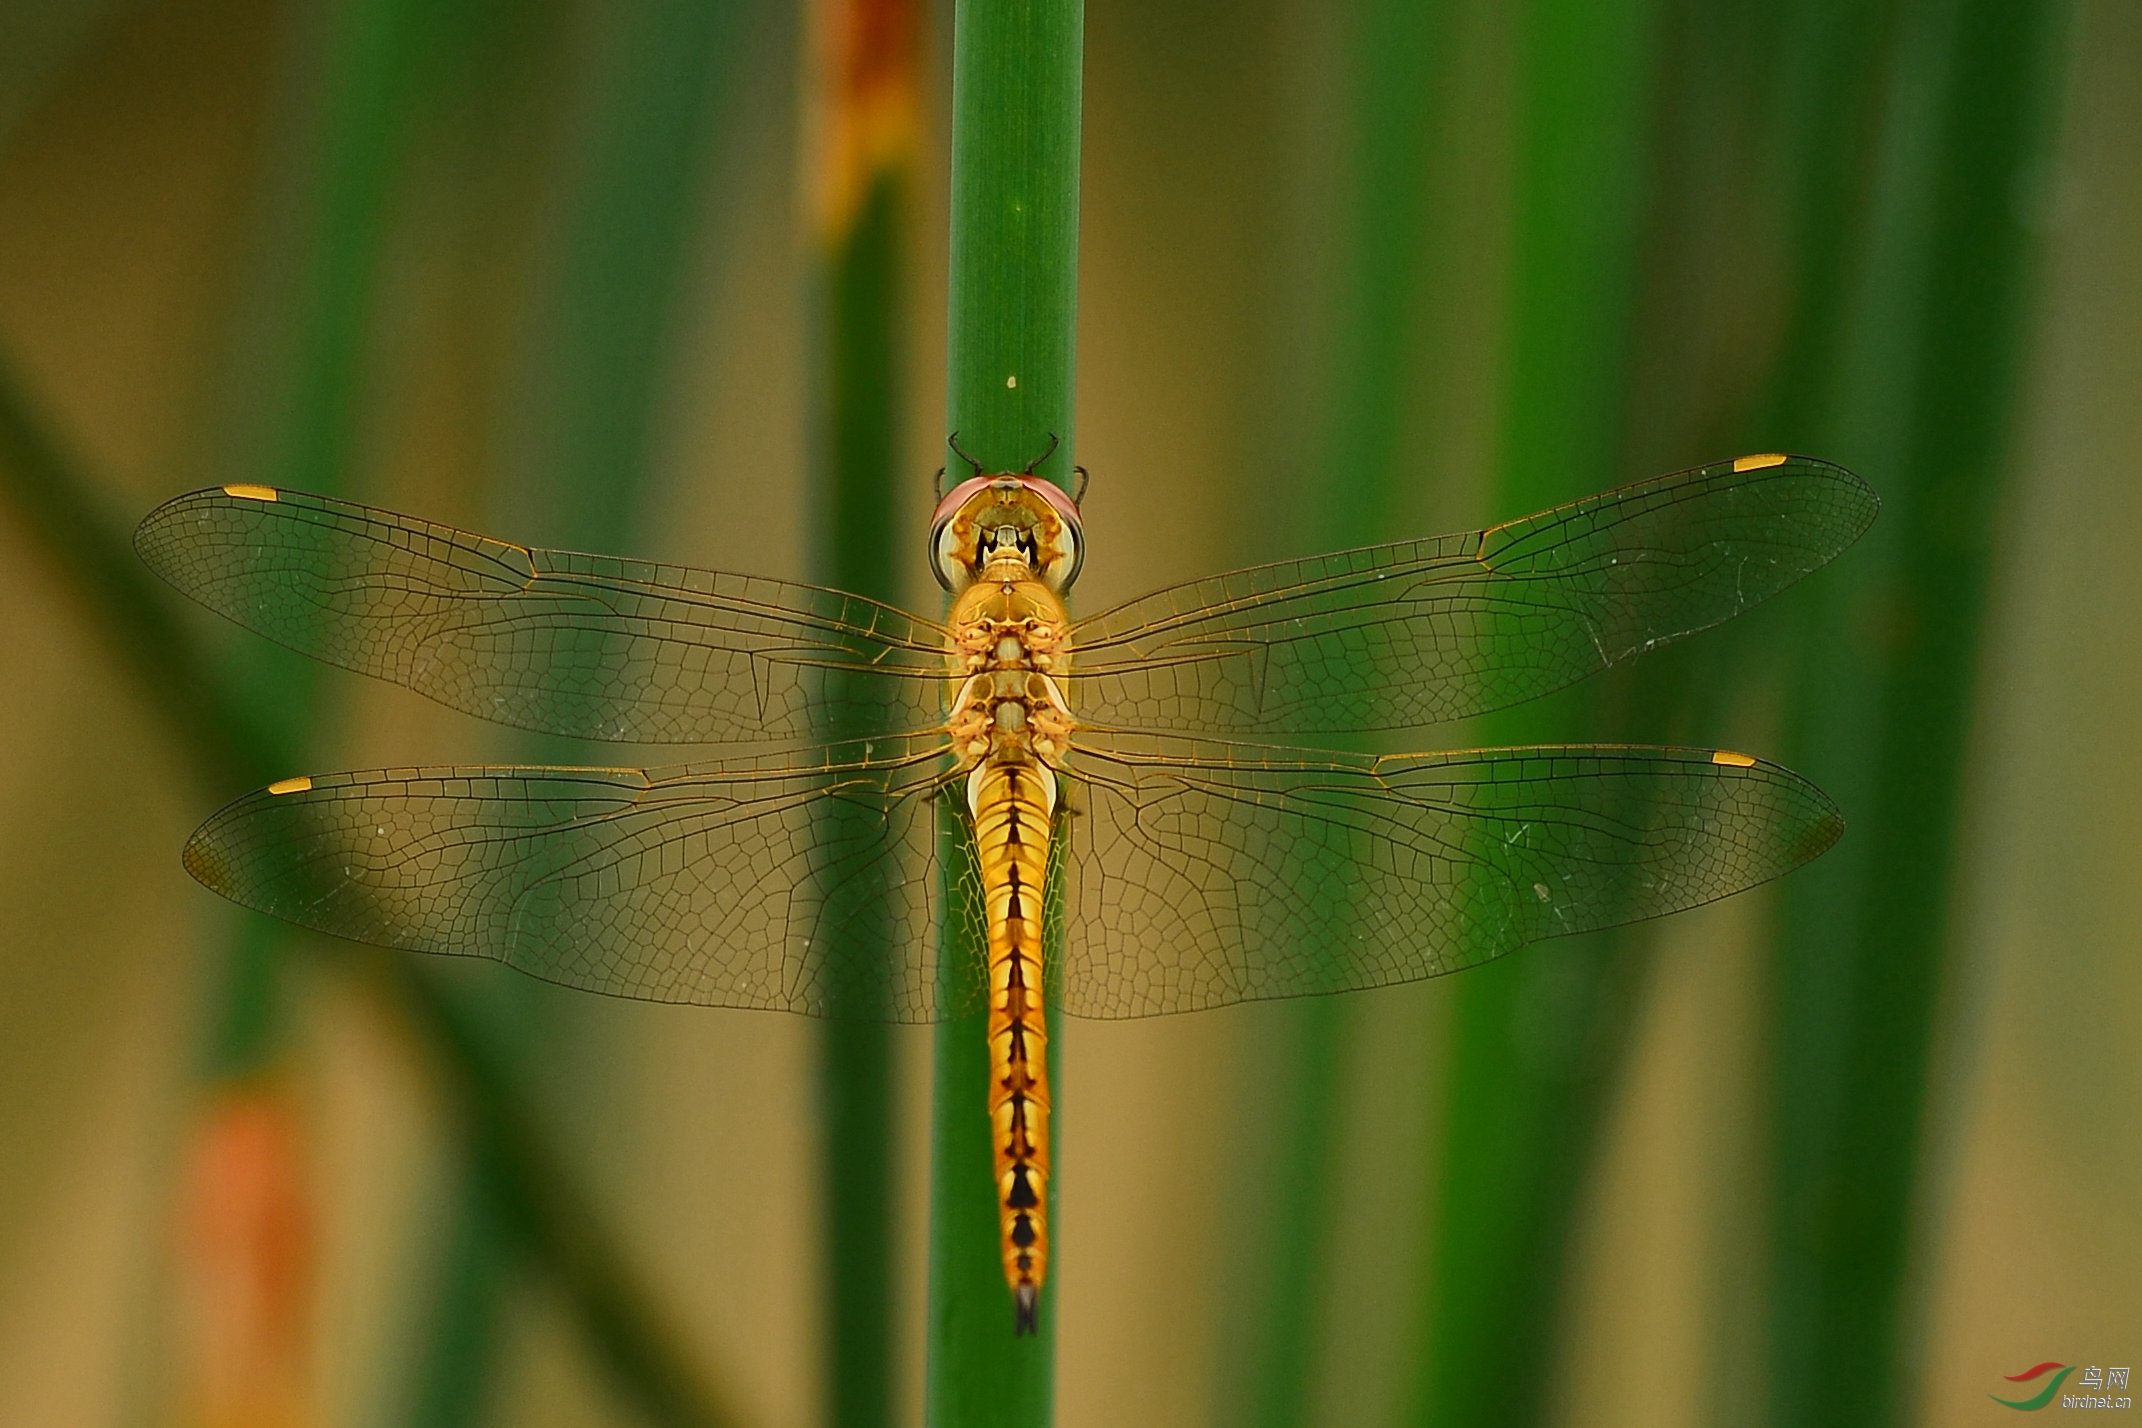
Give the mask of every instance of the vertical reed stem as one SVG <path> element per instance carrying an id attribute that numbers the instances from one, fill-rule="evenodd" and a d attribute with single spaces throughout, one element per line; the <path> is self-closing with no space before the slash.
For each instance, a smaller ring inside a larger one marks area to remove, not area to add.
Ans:
<path id="1" fill-rule="evenodd" d="M 821 345 L 815 427 L 820 543 L 814 554 L 817 577 L 834 586 L 889 602 L 900 598 L 899 572 L 915 547 L 892 542 L 901 469 L 900 414 L 905 404 L 903 277 L 917 135 L 918 7 L 914 0 L 827 0 L 819 40 L 822 134 L 818 166 L 818 323 Z M 828 1021 L 821 1024 L 819 1090 L 821 1095 L 826 1397 L 825 1420 L 833 1428 L 883 1428 L 893 1422 L 895 1106 L 894 1029 L 875 1021 Z"/>
<path id="2" fill-rule="evenodd" d="M 1059 446 L 1037 471 L 1062 483 L 1072 470 L 1081 73 L 1083 41 L 1083 0 L 958 0 L 955 17 L 949 303 L 948 426 L 965 450 L 996 469 L 1021 469 L 1056 438 Z M 1044 1289 L 1039 1336 L 1014 1339 L 1012 1308 L 997 1254 L 997 1215 L 985 1094 L 988 1080 L 986 1048 L 979 1017 L 939 1027 L 934 1069 L 927 1422 L 935 1428 L 1048 1424 L 1051 1417 L 1055 1312 L 1061 1269 Z M 940 963 L 957 976 L 982 963 L 979 916 L 951 897 Z M 964 866 L 966 834 L 947 820 L 946 866 Z M 1054 1063 L 1061 1033 L 1050 1038 L 1051 1081 L 1061 1086 Z M 947 465 L 961 468 L 948 446 Z"/>

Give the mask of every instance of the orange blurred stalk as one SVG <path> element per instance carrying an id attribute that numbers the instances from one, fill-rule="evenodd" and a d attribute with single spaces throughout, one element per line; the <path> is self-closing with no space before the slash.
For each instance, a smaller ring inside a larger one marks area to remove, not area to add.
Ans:
<path id="1" fill-rule="evenodd" d="M 220 1085 L 204 1108 L 189 1150 L 183 1184 L 180 1260 L 182 1331 L 185 1345 L 182 1422 L 197 1428 L 293 1428 L 311 1421 L 312 1327 L 316 1270 L 314 1210 L 303 1112 L 291 1089 L 272 1079 L 250 1078 Z"/>

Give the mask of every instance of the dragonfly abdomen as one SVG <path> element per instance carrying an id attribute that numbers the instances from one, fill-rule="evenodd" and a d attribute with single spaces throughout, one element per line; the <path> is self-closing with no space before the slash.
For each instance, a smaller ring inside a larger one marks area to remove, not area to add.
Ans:
<path id="1" fill-rule="evenodd" d="M 1033 763 L 991 761 L 982 768 L 972 790 L 972 812 L 986 908 L 990 995 L 988 1029 L 991 1072 L 990 1102 L 1004 1272 L 1015 1299 L 1017 1333 L 1034 1333 L 1036 1305 L 1048 1264 L 1046 1196 L 1049 1165 L 1046 1033 L 1042 994 L 1042 915 L 1053 798 L 1049 772 Z"/>

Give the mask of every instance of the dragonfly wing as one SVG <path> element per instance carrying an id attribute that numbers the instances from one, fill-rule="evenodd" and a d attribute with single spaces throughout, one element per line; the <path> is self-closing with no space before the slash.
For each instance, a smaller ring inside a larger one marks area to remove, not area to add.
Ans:
<path id="1" fill-rule="evenodd" d="M 1218 734 L 1330 733 L 1413 727 L 1498 709 L 1557 689 L 1642 652 L 1729 619 L 1820 567 L 1860 537 L 1879 508 L 1874 491 L 1853 473 L 1823 461 L 1754 457 L 1686 471 L 1587 498 L 1487 530 L 1248 569 L 1163 590 L 1077 623 L 1073 636 L 1076 707 L 1081 721 L 1106 727 Z"/>
<path id="2" fill-rule="evenodd" d="M 1472 966 L 1530 942 L 1685 910 L 1772 879 L 1822 853 L 1843 831 L 1836 807 L 1809 782 L 1776 765 L 1698 750 L 1603 746 L 1538 747 L 1373 757 L 1082 732 L 1076 754 L 1062 893 L 1068 938 L 1059 997 L 1073 1014 L 1122 1019 L 1418 980 Z"/>
<path id="3" fill-rule="evenodd" d="M 485 957 L 564 985 L 625 997 L 873 1020 L 928 1021 L 961 1009 L 938 985 L 936 928 L 945 900 L 937 848 L 942 762 L 929 741 L 892 741 L 898 752 L 798 765 L 770 758 L 729 760 L 669 770 L 480 766 L 345 773 L 275 785 L 231 803 L 201 827 L 185 847 L 186 868 L 210 889 L 249 907 L 342 938 L 423 952 Z M 979 971 L 968 969 L 949 986 L 979 987 Z"/>
<path id="4" fill-rule="evenodd" d="M 517 727 L 590 738 L 662 743 L 762 741 L 919 732 L 940 723 L 945 641 L 941 627 L 868 599 L 801 584 L 516 545 L 362 506 L 296 492 L 235 486 L 176 497 L 144 519 L 134 539 L 143 560 L 180 590 L 247 628 L 321 660 L 407 686 L 456 709 Z"/>

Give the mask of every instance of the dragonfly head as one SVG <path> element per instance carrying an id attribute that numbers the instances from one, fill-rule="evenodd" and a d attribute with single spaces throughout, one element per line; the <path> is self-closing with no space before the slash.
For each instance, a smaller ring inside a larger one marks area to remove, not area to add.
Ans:
<path id="1" fill-rule="evenodd" d="M 953 488 L 940 503 L 932 520 L 929 552 L 933 573 L 947 590 L 957 592 L 981 578 L 984 569 L 994 564 L 1013 566 L 1017 578 L 1038 579 L 1061 594 L 1077 577 L 1083 558 L 1083 536 L 1077 507 L 1064 491 L 1046 479 L 1026 474 L 976 475 Z"/>

